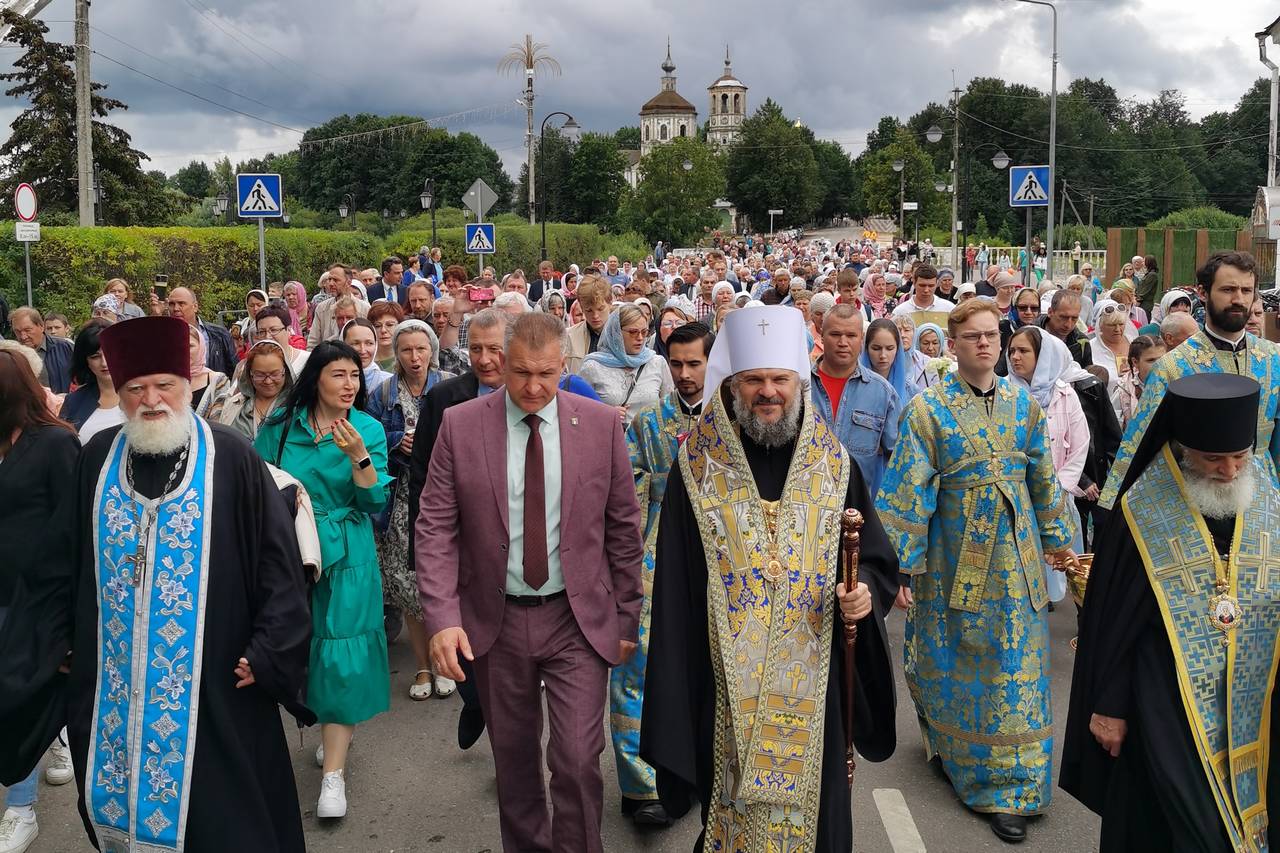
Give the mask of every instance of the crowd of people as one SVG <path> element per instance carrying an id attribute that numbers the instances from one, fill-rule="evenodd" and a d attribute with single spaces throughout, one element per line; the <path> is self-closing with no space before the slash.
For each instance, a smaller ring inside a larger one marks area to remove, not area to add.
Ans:
<path id="1" fill-rule="evenodd" d="M 25 305 L 10 314 L 13 339 L 0 341 L 0 544 L 9 557 L 0 584 L 0 781 L 9 784 L 0 853 L 21 853 L 36 839 L 38 785 L 77 781 L 88 838 L 105 850 L 305 850 L 300 805 L 278 708 L 320 731 L 315 818 L 347 815 L 346 769 L 355 728 L 389 709 L 393 688 L 418 701 L 459 695 L 458 746 L 490 736 L 504 850 L 600 851 L 604 786 L 599 763 L 609 722 L 623 812 L 638 826 L 666 827 L 701 803 L 700 850 L 852 850 L 846 753 L 884 761 L 898 744 L 888 615 L 905 610 L 904 669 L 926 747 L 961 800 L 1007 842 L 1019 842 L 1053 798 L 1048 611 L 1074 595 L 1081 619 L 1062 786 L 1103 816 L 1103 849 L 1214 849 L 1266 850 L 1272 673 L 1280 624 L 1280 577 L 1270 535 L 1279 519 L 1280 350 L 1264 338 L 1254 259 L 1238 251 L 1212 255 L 1188 284 L 1162 289 L 1155 258 L 1136 258 L 1106 287 L 1086 261 L 1061 283 L 976 249 L 960 271 L 933 266 L 929 246 L 881 245 L 862 240 L 746 235 L 678 256 L 659 245 L 651 257 L 470 275 L 432 249 L 365 269 L 334 262 L 313 288 L 293 280 L 246 291 L 241 318 L 215 324 L 192 287 L 155 288 L 145 297 L 113 278 L 78 326 Z M 389 671 L 387 645 L 404 632 L 417 669 L 404 684 Z M 550 729 L 543 776 L 543 701 Z M 1069 579 L 1089 578 L 1085 600 Z"/>

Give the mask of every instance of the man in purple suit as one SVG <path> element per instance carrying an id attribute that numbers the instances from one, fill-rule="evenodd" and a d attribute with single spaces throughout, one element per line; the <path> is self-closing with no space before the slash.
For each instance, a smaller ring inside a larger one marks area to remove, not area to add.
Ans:
<path id="1" fill-rule="evenodd" d="M 558 390 L 566 344 L 563 324 L 551 314 L 528 313 L 518 317 L 507 332 L 503 390 L 447 409 L 434 449 L 416 523 L 416 565 L 434 672 L 462 681 L 459 654 L 472 662 L 495 762 L 504 850 L 597 853 L 603 849 L 600 832 L 603 790 L 599 759 L 605 745 L 603 721 L 609 667 L 627 660 L 636 648 L 642 599 L 640 518 L 629 455 L 614 409 Z M 554 819 L 548 815 L 542 774 L 540 682 L 544 683 L 551 724 L 547 759 Z"/>

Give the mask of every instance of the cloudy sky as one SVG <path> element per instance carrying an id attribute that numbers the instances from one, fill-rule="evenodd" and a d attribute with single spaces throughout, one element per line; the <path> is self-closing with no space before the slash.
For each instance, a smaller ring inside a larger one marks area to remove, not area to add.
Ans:
<path id="1" fill-rule="evenodd" d="M 234 161 L 293 147 L 303 130 L 342 112 L 402 113 L 427 117 L 453 116 L 446 126 L 476 133 L 498 150 L 513 177 L 523 161 L 524 111 L 513 103 L 523 82 L 495 70 L 507 47 L 531 32 L 561 64 L 564 74 L 539 78 L 538 116 L 566 109 L 588 130 L 608 132 L 637 122 L 639 106 L 656 92 L 669 33 L 681 92 L 707 116 L 706 86 L 721 74 L 725 42 L 731 45 L 734 71 L 748 86 L 751 109 L 769 96 L 823 137 L 838 140 L 855 156 L 881 114 L 908 116 L 930 100 L 945 101 L 954 82 L 994 75 L 1049 90 L 1050 14 L 1046 8 L 1006 0 L 817 0 L 791 6 L 747 0 L 732 4 L 670 0 L 467 0 L 273 0 L 113 0 L 92 5 L 93 76 L 131 108 L 114 118 L 152 158 L 152 167 L 171 173 L 193 158 L 211 161 L 225 153 Z M 1209 16 L 1202 0 L 1059 0 L 1060 87 L 1078 74 L 1105 78 L 1125 97 L 1148 97 L 1163 88 L 1181 88 L 1193 115 L 1230 108 L 1263 69 L 1253 35 L 1278 13 L 1274 2 L 1235 0 L 1215 3 Z M 54 39 L 71 42 L 73 0 L 54 0 L 40 14 Z M 12 100 L 0 105 L 0 122 L 7 125 L 21 107 Z M 0 63 L 7 66 L 17 51 L 0 49 Z"/>

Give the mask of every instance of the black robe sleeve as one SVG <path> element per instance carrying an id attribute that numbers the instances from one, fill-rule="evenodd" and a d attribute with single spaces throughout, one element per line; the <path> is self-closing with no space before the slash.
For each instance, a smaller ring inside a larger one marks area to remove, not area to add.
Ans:
<path id="1" fill-rule="evenodd" d="M 707 585 L 704 551 L 680 467 L 672 466 L 659 524 L 640 748 L 641 757 L 655 769 L 657 791 L 664 808 L 675 817 L 686 813 L 694 797 L 701 803 L 704 825 L 712 786 L 715 691 L 708 634 Z M 853 465 L 847 505 L 860 510 L 865 518 L 861 543 L 860 578 L 873 592 L 873 613 L 859 623 L 854 718 L 855 747 L 868 760 L 883 761 L 892 755 L 896 743 L 895 690 L 883 618 L 898 591 L 897 559 L 869 499 L 861 477 Z M 852 817 L 845 762 L 843 634 L 838 621 L 833 631 L 823 746 L 821 793 L 817 851 L 847 851 L 852 849 Z"/>

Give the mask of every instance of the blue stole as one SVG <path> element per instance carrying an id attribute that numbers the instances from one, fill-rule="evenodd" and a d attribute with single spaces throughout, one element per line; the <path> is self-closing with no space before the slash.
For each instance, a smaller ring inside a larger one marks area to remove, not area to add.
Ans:
<path id="1" fill-rule="evenodd" d="M 123 431 L 114 439 L 95 491 L 94 559 L 98 596 L 98 657 L 93 722 L 85 779 L 88 813 L 102 853 L 179 851 L 183 848 L 197 726 L 210 541 L 209 515 L 212 506 L 214 449 L 211 429 L 203 419 L 194 416 L 184 476 L 172 492 L 152 501 L 134 493 L 125 475 L 128 451 Z"/>

